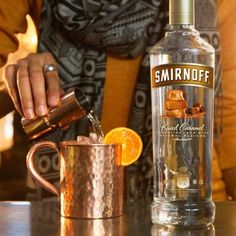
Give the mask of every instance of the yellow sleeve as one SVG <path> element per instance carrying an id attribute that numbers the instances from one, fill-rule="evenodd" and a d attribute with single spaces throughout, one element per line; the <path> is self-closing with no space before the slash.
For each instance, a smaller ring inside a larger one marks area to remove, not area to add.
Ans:
<path id="1" fill-rule="evenodd" d="M 221 37 L 222 56 L 223 76 L 223 95 L 224 111 L 223 124 L 222 145 L 223 151 L 220 157 L 220 164 L 222 169 L 232 168 L 236 168 L 236 42 L 236 4 L 236 0 L 218 0 L 218 10 L 219 22 Z"/>
<path id="2" fill-rule="evenodd" d="M 14 1 L 10 0 L 3 0 L 0 4 L 0 67 L 2 67 L 6 62 L 8 54 L 17 50 L 18 46 L 18 42 L 16 37 L 15 34 L 18 33 L 23 33 L 25 32 L 27 27 L 26 16 L 29 11 L 30 6 L 28 0 L 18 0 Z"/>

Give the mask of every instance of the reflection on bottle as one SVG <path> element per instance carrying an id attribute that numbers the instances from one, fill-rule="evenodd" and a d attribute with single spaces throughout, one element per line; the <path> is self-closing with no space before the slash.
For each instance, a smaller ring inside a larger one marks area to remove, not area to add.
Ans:
<path id="1" fill-rule="evenodd" d="M 151 229 L 151 236 L 215 236 L 215 229 L 213 225 L 209 226 L 211 227 L 201 228 L 170 228 L 164 227 L 157 225 L 153 225 Z"/>
<path id="2" fill-rule="evenodd" d="M 191 173 L 186 171 L 189 169 L 186 167 L 180 167 L 179 170 L 180 171 L 176 173 L 177 181 L 177 187 L 181 188 L 179 189 L 184 189 L 189 187 L 190 185 L 190 181 Z"/>
<path id="3" fill-rule="evenodd" d="M 63 217 L 61 217 L 60 235 L 63 236 L 78 236 L 76 235 L 85 236 L 110 236 L 114 235 L 121 236 L 123 235 L 123 226 L 122 217 L 111 218 L 107 219 L 81 219 L 83 220 L 75 219 L 71 219 Z"/>

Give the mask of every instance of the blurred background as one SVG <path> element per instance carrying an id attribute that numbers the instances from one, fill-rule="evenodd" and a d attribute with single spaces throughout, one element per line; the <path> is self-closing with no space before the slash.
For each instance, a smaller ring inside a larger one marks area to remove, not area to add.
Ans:
<path id="1" fill-rule="evenodd" d="M 19 115 L 14 112 L 12 112 L 5 116 L 2 119 L 0 115 L 0 169 L 1 167 L 0 176 L 0 200 L 24 200 L 26 192 L 26 173 L 27 173 L 25 164 L 21 165 L 25 162 L 25 157 L 27 152 L 28 142 L 27 138 L 21 128 Z M 16 52 L 11 54 L 8 58 L 8 63 L 14 63 L 20 58 L 24 57 L 30 53 L 36 51 L 37 43 L 37 35 L 35 27 L 33 22 L 29 15 L 27 17 L 27 22 L 28 26 L 25 34 L 17 34 L 17 37 L 20 43 L 19 48 Z M 0 114 L 5 110 L 7 106 L 10 106 L 7 99 L 2 95 L 0 99 Z M 4 89 L 2 81 L 3 73 L 3 67 L 0 71 L 0 91 Z"/>

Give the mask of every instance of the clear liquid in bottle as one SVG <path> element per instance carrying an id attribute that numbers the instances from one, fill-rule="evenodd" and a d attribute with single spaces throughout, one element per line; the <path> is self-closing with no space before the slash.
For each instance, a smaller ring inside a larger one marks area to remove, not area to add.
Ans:
<path id="1" fill-rule="evenodd" d="M 194 13 L 194 0 L 170 0 L 170 26 L 163 39 L 155 45 L 151 51 L 150 59 L 152 83 L 152 105 L 153 139 L 154 171 L 154 192 L 152 208 L 152 222 L 161 225 L 187 227 L 200 227 L 209 225 L 213 223 L 215 214 L 215 207 L 212 201 L 212 174 L 211 165 L 213 140 L 214 74 L 214 61 L 215 57 L 213 48 L 199 36 L 199 32 L 195 30 L 193 17 Z"/>

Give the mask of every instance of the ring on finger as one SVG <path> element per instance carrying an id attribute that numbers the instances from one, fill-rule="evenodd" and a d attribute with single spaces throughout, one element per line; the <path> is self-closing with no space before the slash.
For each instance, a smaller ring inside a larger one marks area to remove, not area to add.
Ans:
<path id="1" fill-rule="evenodd" d="M 57 69 L 55 65 L 53 64 L 46 64 L 43 66 L 43 70 L 44 74 L 48 73 L 49 72 L 57 71 Z"/>

